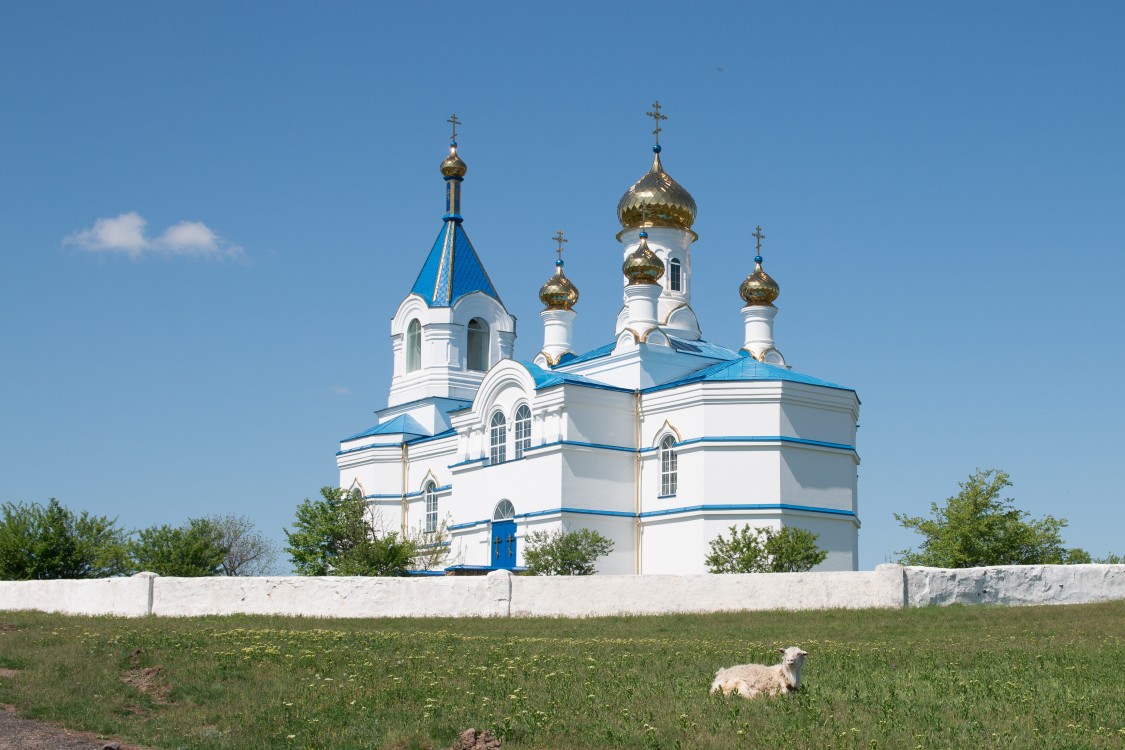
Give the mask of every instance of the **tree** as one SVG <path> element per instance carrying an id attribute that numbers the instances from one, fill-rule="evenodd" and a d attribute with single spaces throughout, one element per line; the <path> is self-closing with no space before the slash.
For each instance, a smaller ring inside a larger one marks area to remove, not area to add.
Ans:
<path id="1" fill-rule="evenodd" d="M 341 488 L 322 487 L 320 500 L 305 499 L 297 508 L 293 531 L 285 530 L 289 545 L 285 549 L 299 575 L 405 575 L 416 552 L 414 542 L 395 533 L 377 529 L 361 496 L 355 491 L 349 493 Z"/>
<path id="2" fill-rule="evenodd" d="M 455 564 L 460 558 L 460 553 L 452 558 L 452 537 L 448 530 L 449 516 L 447 515 L 438 525 L 434 531 L 426 532 L 421 526 L 411 535 L 410 540 L 415 548 L 415 556 L 413 560 L 413 569 L 429 571 L 443 568 L 450 564 Z"/>
<path id="3" fill-rule="evenodd" d="M 613 550 L 614 542 L 593 530 L 584 528 L 564 533 L 561 529 L 552 532 L 538 531 L 530 533 L 526 538 L 525 559 L 528 572 L 533 575 L 590 575 L 596 572 L 595 561 Z"/>
<path id="4" fill-rule="evenodd" d="M 923 535 L 924 540 L 919 551 L 908 549 L 899 552 L 902 564 L 952 568 L 996 565 L 1055 564 L 1088 560 L 1090 556 L 1080 549 L 1066 550 L 1059 534 L 1068 521 L 1048 515 L 1041 520 L 1029 519 L 1027 513 L 1014 507 L 1012 498 L 1000 498 L 1004 488 L 1012 486 L 1007 473 L 996 469 L 976 470 L 959 486 L 961 491 L 941 505 L 931 502 L 931 518 L 893 514 L 902 525 Z"/>
<path id="5" fill-rule="evenodd" d="M 807 571 L 825 560 L 828 553 L 817 546 L 818 535 L 804 529 L 784 527 L 779 530 L 769 527 L 755 528 L 747 524 L 740 528 L 730 526 L 730 540 L 725 539 L 721 534 L 710 542 L 710 552 L 704 560 L 710 573 L 795 572 Z"/>
<path id="6" fill-rule="evenodd" d="M 223 537 L 221 529 L 207 518 L 189 519 L 186 524 L 176 527 L 168 525 L 154 526 L 137 532 L 137 537 L 129 542 L 129 553 L 136 571 L 148 571 L 164 576 L 191 577 L 213 576 L 221 573 L 227 550 L 223 545 Z"/>
<path id="7" fill-rule="evenodd" d="M 38 504 L 6 503 L 0 506 L 0 579 L 11 580 L 79 579 L 108 577 L 124 573 L 127 566 L 125 540 L 127 536 L 115 521 L 103 516 L 92 516 L 86 512 L 76 514 L 60 504 L 57 499 L 51 498 L 45 507 Z"/>
<path id="8" fill-rule="evenodd" d="M 219 529 L 222 547 L 227 551 L 221 566 L 223 576 L 259 576 L 268 575 L 273 572 L 277 552 L 274 543 L 257 530 L 252 520 L 248 516 L 228 514 L 212 516 L 208 520 Z"/>

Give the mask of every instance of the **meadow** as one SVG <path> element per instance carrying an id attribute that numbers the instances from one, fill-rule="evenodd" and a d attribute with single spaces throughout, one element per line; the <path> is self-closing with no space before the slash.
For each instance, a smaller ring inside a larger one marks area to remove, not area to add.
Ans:
<path id="1" fill-rule="evenodd" d="M 586 619 L 332 620 L 244 617 L 177 619 L 84 618 L 26 612 L 0 612 L 0 702 L 14 704 L 23 715 L 167 749 L 386 748 L 445 748 L 465 728 L 491 729 L 507 748 L 1047 748 L 1119 748 L 1125 746 L 1125 601 L 1089 605 L 1015 608 L 959 607 L 906 610 L 735 613 Z M 750 701 L 707 694 L 716 668 L 746 661 L 775 662 L 777 648 L 797 644 L 809 651 L 804 688 L 796 695 Z"/>

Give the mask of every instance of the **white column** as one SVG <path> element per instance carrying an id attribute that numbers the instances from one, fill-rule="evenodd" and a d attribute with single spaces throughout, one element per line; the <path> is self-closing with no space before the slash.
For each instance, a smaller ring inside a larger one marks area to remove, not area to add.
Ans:
<path id="1" fill-rule="evenodd" d="M 544 323 L 544 343 L 542 352 L 550 362 L 556 362 L 562 355 L 572 351 L 573 323 L 576 314 L 575 310 L 559 309 L 544 309 L 540 314 Z"/>
<path id="2" fill-rule="evenodd" d="M 745 330 L 745 342 L 743 348 L 755 355 L 756 357 L 774 347 L 773 320 L 777 313 L 777 308 L 771 305 L 766 306 L 756 305 L 742 308 Z"/>
<path id="3" fill-rule="evenodd" d="M 662 290 L 660 284 L 635 284 L 625 287 L 624 294 L 627 309 L 626 326 L 641 335 L 658 325 L 657 312 L 658 300 Z"/>

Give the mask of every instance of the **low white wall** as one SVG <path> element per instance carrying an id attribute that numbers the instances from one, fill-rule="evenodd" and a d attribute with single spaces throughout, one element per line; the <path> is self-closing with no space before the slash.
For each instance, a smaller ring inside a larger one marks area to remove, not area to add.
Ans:
<path id="1" fill-rule="evenodd" d="M 555 616 L 566 617 L 778 609 L 893 608 L 985 603 L 1008 605 L 1081 603 L 1125 598 L 1125 565 L 1013 566 L 964 569 L 908 568 L 893 564 L 879 566 L 873 571 L 775 574 L 552 577 L 514 576 L 503 570 L 481 577 L 370 578 L 359 577 L 163 578 L 146 572 L 129 578 L 28 582 L 0 581 L 0 610 L 36 610 L 71 614 L 189 616 L 239 614 L 367 618 L 376 617 Z"/>
<path id="2" fill-rule="evenodd" d="M 1125 598 L 1125 565 L 1091 565 L 996 566 L 960 569 L 913 567 L 905 568 L 906 583 L 904 605 L 910 607 L 958 604 L 989 604 L 1016 605 L 1085 603 Z"/>
<path id="3" fill-rule="evenodd" d="M 903 606 L 903 567 L 898 565 L 881 565 L 875 571 L 853 572 L 699 575 L 635 575 L 576 577 L 512 576 L 511 616 L 553 616 L 576 617 L 627 614 L 646 614 L 781 609 L 797 610 L 843 608 L 897 608 Z"/>
<path id="4" fill-rule="evenodd" d="M 150 583 L 155 575 L 142 573 L 130 577 L 89 580 L 0 581 L 0 610 L 34 610 L 68 614 L 99 615 L 142 616 L 149 613 L 150 595 Z"/>

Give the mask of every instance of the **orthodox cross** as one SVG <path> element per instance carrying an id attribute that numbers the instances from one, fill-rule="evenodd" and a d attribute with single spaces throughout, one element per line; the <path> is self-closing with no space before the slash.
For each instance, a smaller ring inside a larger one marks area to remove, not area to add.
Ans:
<path id="1" fill-rule="evenodd" d="M 761 240 L 767 236 L 762 233 L 760 225 L 756 227 L 756 231 L 751 236 L 757 237 L 756 246 L 756 254 L 760 256 Z"/>
<path id="2" fill-rule="evenodd" d="M 656 144 L 659 145 L 659 132 L 661 132 L 660 121 L 668 119 L 667 116 L 660 114 L 661 105 L 658 100 L 652 104 L 653 111 L 646 112 L 646 115 L 653 118 L 655 123 L 655 128 L 653 132 L 656 138 Z"/>
<path id="3" fill-rule="evenodd" d="M 456 114 L 454 114 L 446 121 L 452 124 L 452 131 L 451 140 L 456 141 L 456 131 L 457 125 L 462 124 L 462 122 L 458 120 Z"/>
<path id="4" fill-rule="evenodd" d="M 558 243 L 557 255 L 558 253 L 558 261 L 561 262 L 562 258 L 563 247 L 563 243 L 570 241 L 563 238 L 563 232 L 560 228 L 552 239 Z"/>

